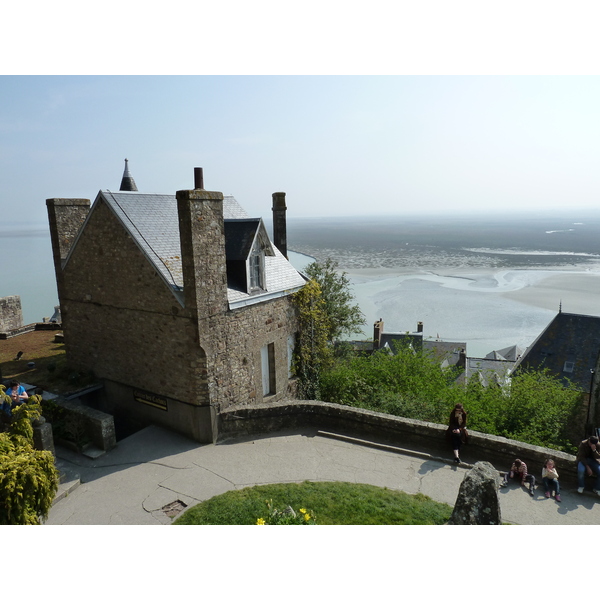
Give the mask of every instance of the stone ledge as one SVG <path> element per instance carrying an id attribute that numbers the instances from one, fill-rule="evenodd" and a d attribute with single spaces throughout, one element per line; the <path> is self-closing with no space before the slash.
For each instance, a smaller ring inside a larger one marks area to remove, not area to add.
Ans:
<path id="1" fill-rule="evenodd" d="M 451 451 L 445 437 L 447 426 L 379 413 L 373 411 L 318 401 L 288 401 L 279 403 L 250 405 L 227 408 L 218 414 L 218 442 L 237 437 L 311 426 L 338 434 L 358 437 L 367 442 L 382 443 L 397 449 L 409 446 L 415 451 L 431 455 L 450 456 Z M 550 457 L 554 459 L 562 480 L 576 481 L 576 461 L 575 456 L 562 452 L 475 431 L 469 430 L 469 442 L 461 450 L 461 457 L 466 462 L 489 461 L 500 471 L 505 471 L 517 456 L 526 462 L 530 470 L 541 483 L 541 468 L 546 458 Z"/>
<path id="2" fill-rule="evenodd" d="M 0 340 L 4 340 L 33 331 L 37 328 L 35 323 L 33 324 L 25 325 L 21 327 L 4 332 L 0 332 Z"/>

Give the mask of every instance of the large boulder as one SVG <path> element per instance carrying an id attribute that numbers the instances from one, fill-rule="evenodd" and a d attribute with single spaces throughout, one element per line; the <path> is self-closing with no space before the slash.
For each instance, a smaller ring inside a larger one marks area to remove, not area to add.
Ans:
<path id="1" fill-rule="evenodd" d="M 460 486 L 454 509 L 448 524 L 457 525 L 496 525 L 501 524 L 501 513 L 498 492 L 500 481 L 499 472 L 488 462 L 481 461 L 476 463 L 472 469 L 466 474 Z"/>

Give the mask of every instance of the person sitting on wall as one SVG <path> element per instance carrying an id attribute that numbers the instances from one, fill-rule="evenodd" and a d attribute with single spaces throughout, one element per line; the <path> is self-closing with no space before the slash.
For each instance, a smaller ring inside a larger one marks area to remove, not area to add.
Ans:
<path id="1" fill-rule="evenodd" d="M 518 480 L 524 486 L 529 482 L 529 492 L 531 496 L 534 496 L 534 491 L 536 483 L 534 475 L 528 473 L 527 467 L 526 463 L 519 459 L 515 459 L 511 466 L 510 470 L 504 475 L 504 480 L 500 486 L 505 487 L 508 485 L 509 479 L 513 479 Z"/>
<path id="2" fill-rule="evenodd" d="M 462 404 L 458 403 L 455 406 L 450 415 L 449 422 L 449 426 L 446 433 L 447 438 L 452 445 L 455 463 L 461 463 L 459 453 L 462 443 L 468 443 L 467 424 L 467 414 Z"/>
<path id="3" fill-rule="evenodd" d="M 592 436 L 587 439 L 582 441 L 579 446 L 576 458 L 577 462 L 578 493 L 583 494 L 585 487 L 585 478 L 586 472 L 588 476 L 596 475 L 596 480 L 593 491 L 600 496 L 600 465 L 597 460 L 600 459 L 600 449 L 598 446 L 599 441 L 597 436 Z"/>

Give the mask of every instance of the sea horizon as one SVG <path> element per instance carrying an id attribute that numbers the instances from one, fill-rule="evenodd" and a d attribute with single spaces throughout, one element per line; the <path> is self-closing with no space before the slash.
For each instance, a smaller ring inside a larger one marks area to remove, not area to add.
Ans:
<path id="1" fill-rule="evenodd" d="M 372 339 L 374 321 L 384 319 L 386 332 L 415 331 L 418 322 L 423 322 L 425 338 L 466 343 L 468 356 L 482 357 L 490 352 L 514 345 L 524 349 L 534 341 L 561 308 L 565 312 L 600 316 L 600 212 L 587 215 L 532 215 L 527 219 L 512 215 L 499 218 L 493 216 L 446 219 L 435 216 L 382 217 L 288 218 L 288 248 L 292 264 L 301 271 L 314 259 L 333 258 L 348 275 L 355 298 L 367 321 L 361 333 L 352 339 Z M 58 299 L 48 224 L 41 222 L 5 222 L 0 227 L 0 251 L 3 257 L 0 296 L 20 295 L 25 324 L 39 322 L 53 314 Z"/>

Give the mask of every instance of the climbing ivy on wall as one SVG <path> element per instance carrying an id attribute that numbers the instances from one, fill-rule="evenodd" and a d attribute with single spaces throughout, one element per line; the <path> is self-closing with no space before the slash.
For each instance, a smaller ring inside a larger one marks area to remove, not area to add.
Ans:
<path id="1" fill-rule="evenodd" d="M 323 369 L 330 367 L 333 361 L 333 350 L 331 345 L 328 341 L 329 324 L 325 308 L 325 304 L 319 284 L 314 280 L 310 280 L 301 290 L 293 295 L 293 300 L 298 312 L 299 326 L 292 365 L 293 372 L 298 378 L 299 383 L 298 392 L 300 397 L 310 400 L 320 400 L 320 377 Z"/>
<path id="2" fill-rule="evenodd" d="M 13 409 L 13 417 L 7 431 L 0 434 L 0 525 L 39 524 L 41 519 L 46 519 L 58 487 L 58 473 L 54 464 L 54 458 L 51 452 L 36 450 L 33 446 L 33 430 L 31 421 L 41 417 L 41 396 L 32 396 L 27 403 Z M 10 400 L 4 392 L 4 387 L 0 385 L 0 403 Z"/>

